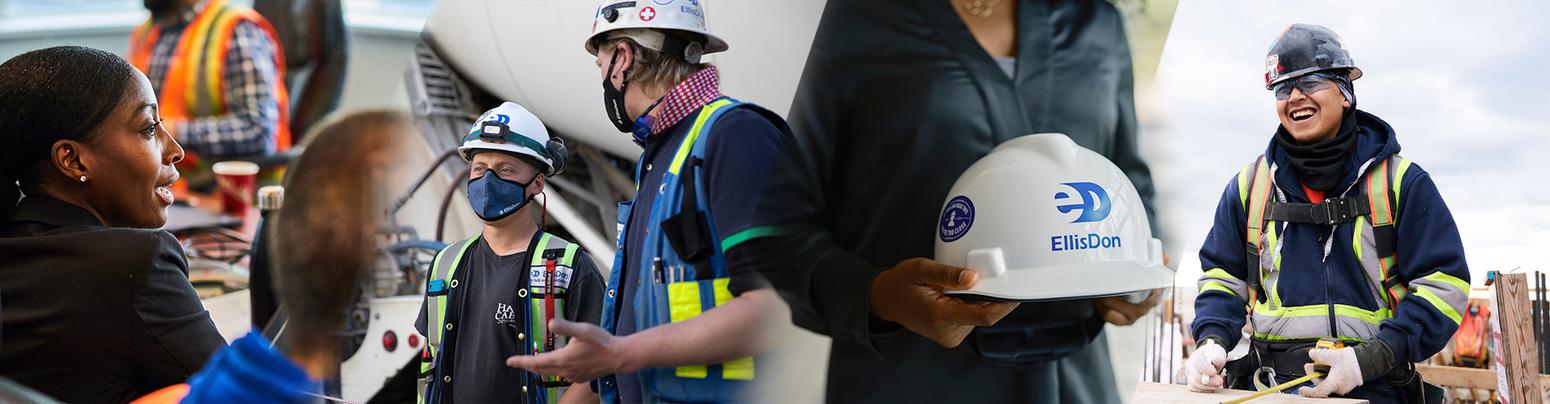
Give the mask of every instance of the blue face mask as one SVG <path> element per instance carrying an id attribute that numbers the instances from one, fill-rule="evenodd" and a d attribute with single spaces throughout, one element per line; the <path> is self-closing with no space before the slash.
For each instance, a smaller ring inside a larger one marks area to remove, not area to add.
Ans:
<path id="1" fill-rule="evenodd" d="M 501 178 L 492 171 L 486 171 L 484 175 L 468 182 L 467 193 L 470 204 L 476 215 L 486 222 L 494 222 L 500 220 L 521 209 L 529 199 L 525 192 L 525 188 L 532 182 L 525 184 Z"/>

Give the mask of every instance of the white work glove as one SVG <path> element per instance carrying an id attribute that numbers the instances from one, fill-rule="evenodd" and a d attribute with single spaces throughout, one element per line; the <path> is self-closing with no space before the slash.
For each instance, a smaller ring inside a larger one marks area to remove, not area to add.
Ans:
<path id="1" fill-rule="evenodd" d="M 1221 373 L 1222 369 L 1226 362 L 1226 350 L 1213 339 L 1206 339 L 1195 351 L 1188 360 L 1185 367 L 1185 374 L 1191 390 L 1196 392 L 1213 393 L 1224 388 L 1225 380 Z"/>
<path id="2" fill-rule="evenodd" d="M 1361 367 L 1354 348 L 1348 347 L 1336 349 L 1316 349 L 1309 351 L 1309 357 L 1315 362 L 1320 362 L 1330 367 L 1329 373 L 1320 378 L 1314 378 L 1314 386 L 1301 388 L 1298 393 L 1304 397 L 1325 398 L 1332 394 L 1338 394 L 1343 395 L 1362 385 L 1364 381 Z M 1310 363 L 1305 365 L 1305 371 L 1311 374 L 1314 370 L 1314 364 Z"/>

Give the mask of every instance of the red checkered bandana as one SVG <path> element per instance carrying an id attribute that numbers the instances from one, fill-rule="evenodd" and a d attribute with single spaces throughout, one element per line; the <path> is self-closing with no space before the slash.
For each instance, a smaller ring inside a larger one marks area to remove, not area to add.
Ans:
<path id="1" fill-rule="evenodd" d="M 664 95 L 658 108 L 659 113 L 651 126 L 650 135 L 654 136 L 677 124 L 681 120 L 688 116 L 702 106 L 722 96 L 719 90 L 719 74 L 716 67 L 712 65 L 704 68 L 696 72 L 670 90 Z"/>

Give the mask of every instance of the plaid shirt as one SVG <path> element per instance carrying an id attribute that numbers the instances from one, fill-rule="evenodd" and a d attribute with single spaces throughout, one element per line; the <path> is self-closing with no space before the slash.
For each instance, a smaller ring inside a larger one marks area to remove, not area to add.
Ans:
<path id="1" fill-rule="evenodd" d="M 719 89 L 719 72 L 713 64 L 699 70 L 691 75 L 671 89 L 664 95 L 659 106 L 657 120 L 652 126 L 650 134 L 654 136 L 677 124 L 681 120 L 722 95 Z"/>
<path id="2" fill-rule="evenodd" d="M 241 21 L 236 24 L 226 52 L 223 86 L 225 113 L 213 116 L 190 117 L 187 121 L 173 123 L 174 131 L 181 146 L 202 156 L 215 157 L 269 155 L 275 152 L 279 103 L 274 94 L 275 84 L 278 80 L 274 63 L 277 46 L 263 29 L 252 23 Z M 157 23 L 161 32 L 152 51 L 147 76 L 159 93 L 166 79 L 166 74 L 177 45 L 187 27 L 208 2 L 201 2 L 196 6 L 186 10 L 175 20 Z"/>

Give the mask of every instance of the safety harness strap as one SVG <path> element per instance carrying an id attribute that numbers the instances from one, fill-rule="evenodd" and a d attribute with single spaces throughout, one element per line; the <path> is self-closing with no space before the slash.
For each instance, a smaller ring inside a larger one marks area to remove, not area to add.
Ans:
<path id="1" fill-rule="evenodd" d="M 1246 212 L 1246 265 L 1249 297 L 1248 301 L 1250 312 L 1258 301 L 1258 296 L 1263 293 L 1263 288 L 1260 268 L 1261 264 L 1260 247 L 1263 242 L 1266 216 L 1265 208 L 1271 197 L 1271 186 L 1273 181 L 1268 180 L 1271 171 L 1264 155 L 1260 155 L 1254 162 L 1239 174 L 1240 197 Z"/>
<path id="2" fill-rule="evenodd" d="M 1324 225 L 1332 225 L 1354 221 L 1357 217 L 1366 216 L 1372 213 L 1367 195 L 1350 196 L 1326 199 L 1321 203 L 1299 203 L 1271 202 L 1266 209 L 1266 218 L 1272 220 L 1293 223 L 1304 223 Z"/>

